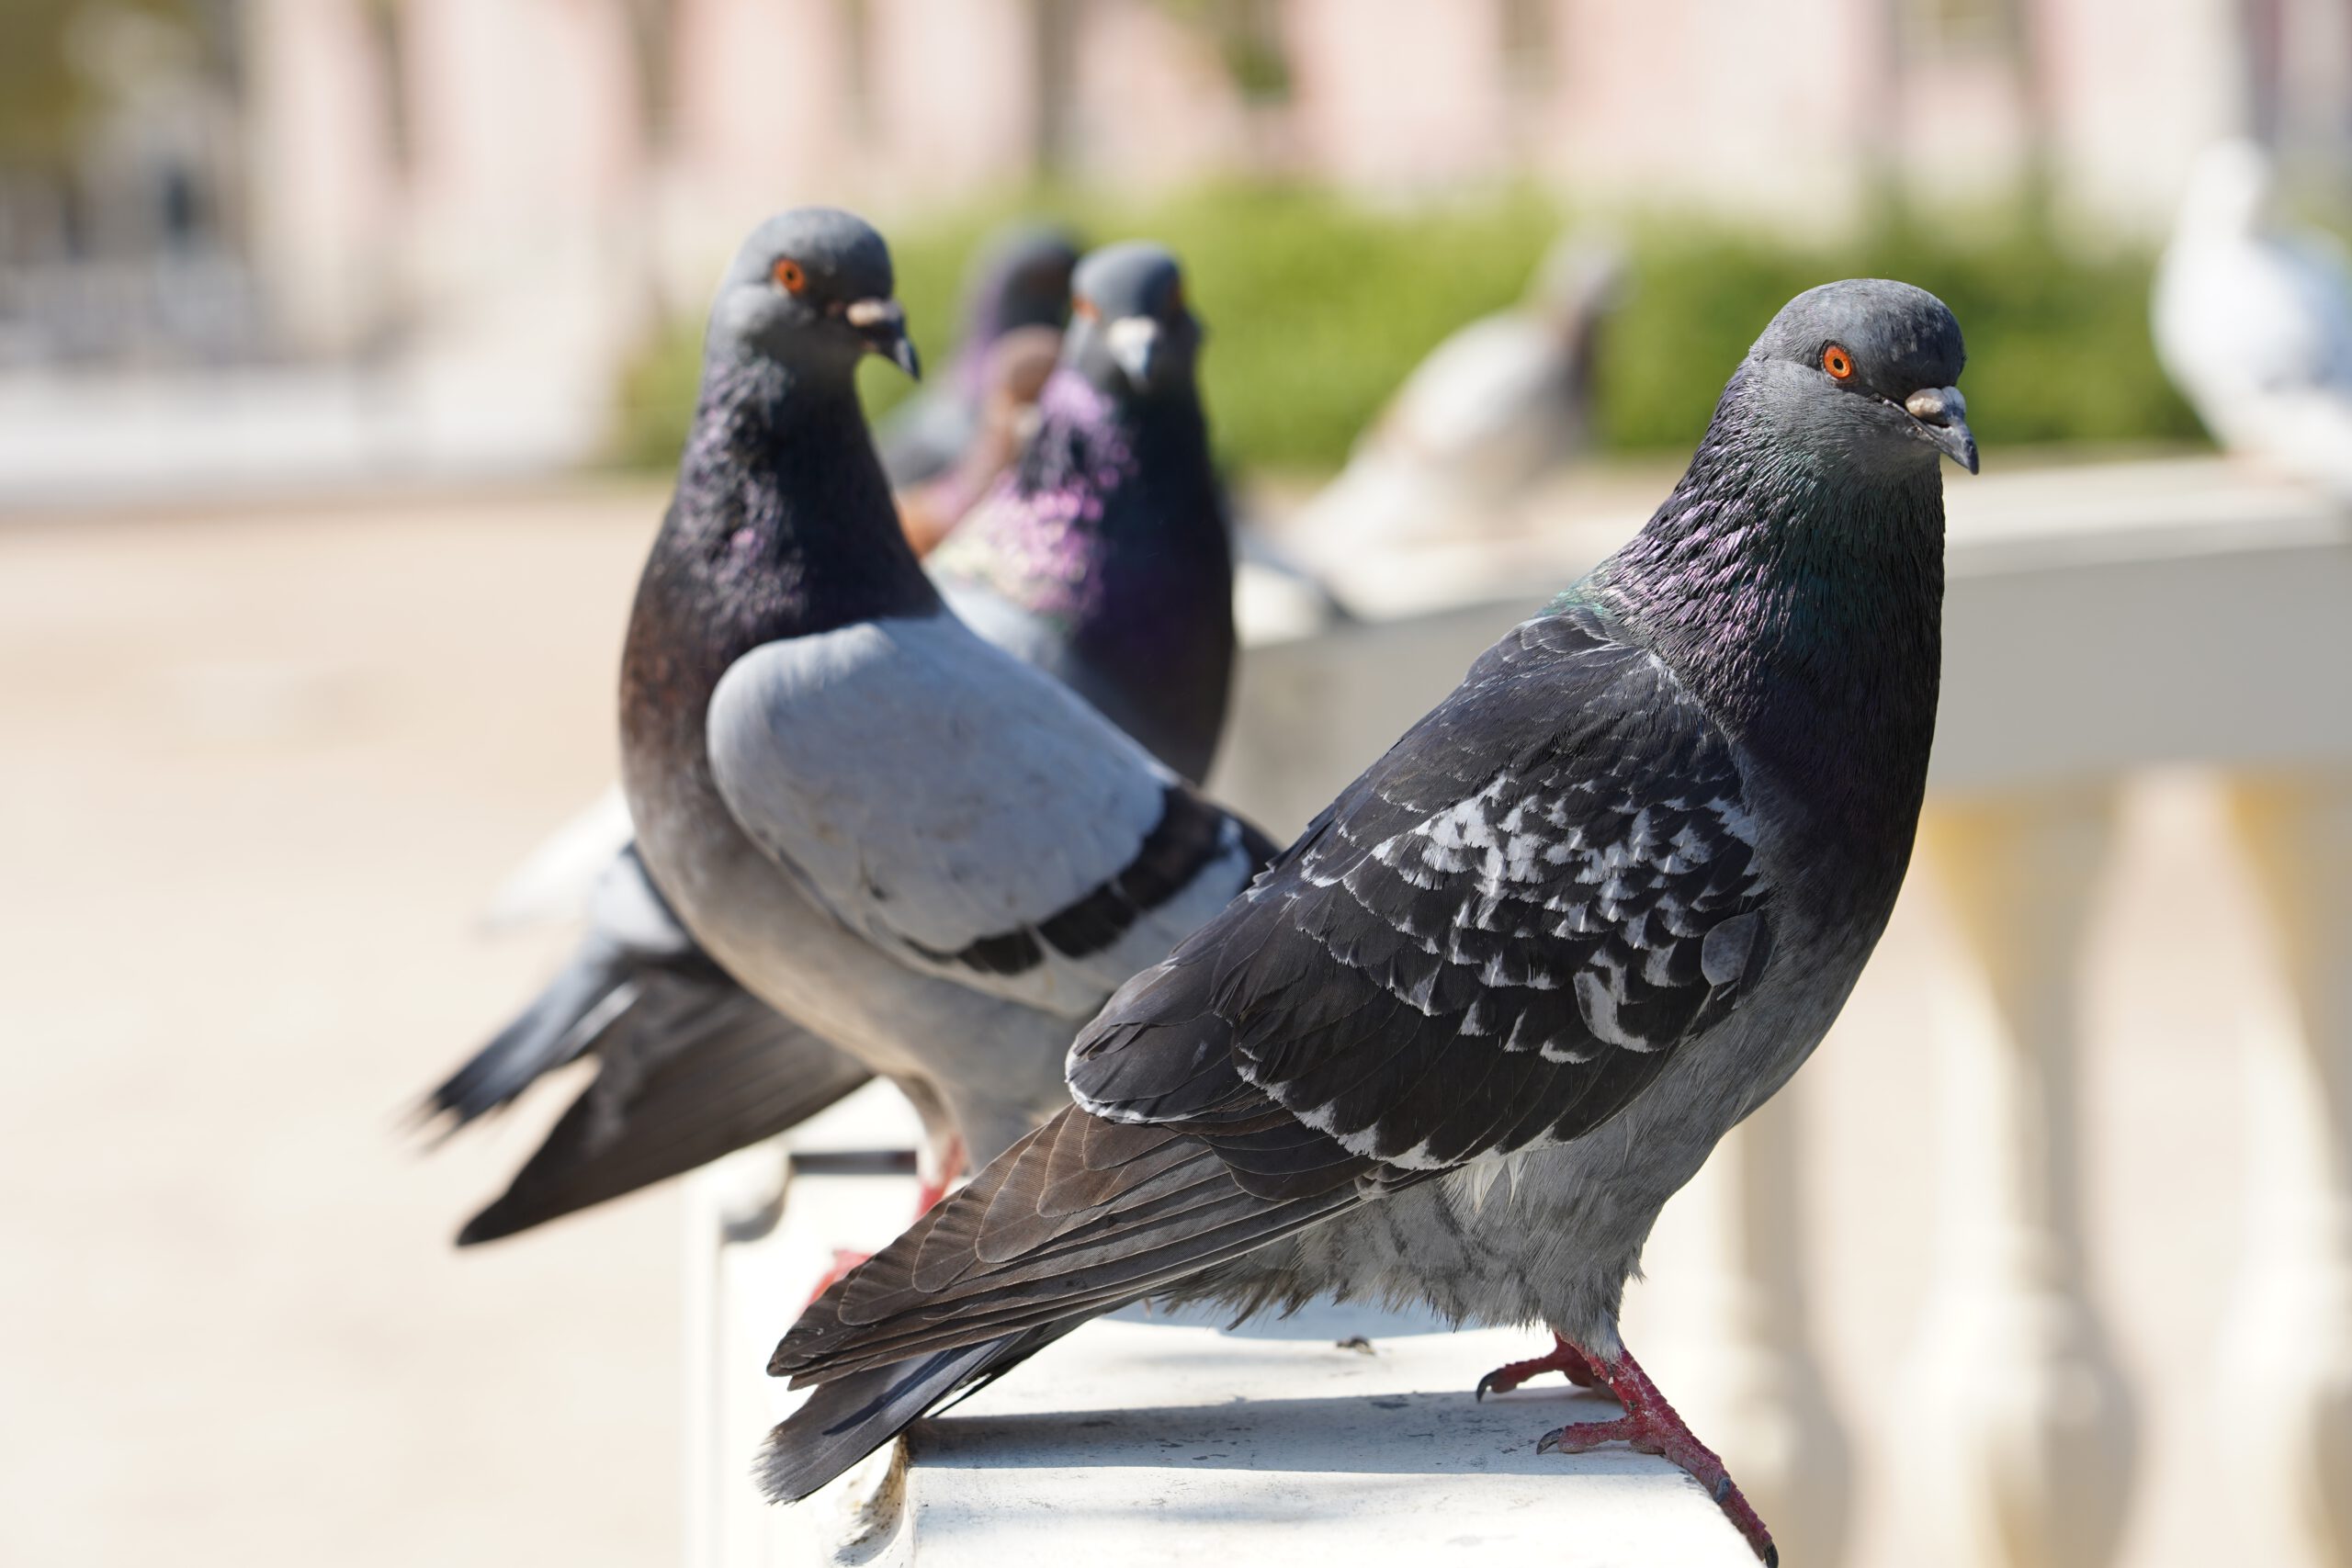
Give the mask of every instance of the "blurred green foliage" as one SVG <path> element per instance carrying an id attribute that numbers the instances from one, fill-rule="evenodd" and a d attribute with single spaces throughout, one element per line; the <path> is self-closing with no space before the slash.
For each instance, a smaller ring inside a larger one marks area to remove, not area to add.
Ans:
<path id="1" fill-rule="evenodd" d="M 1167 242 L 1184 259 L 1192 299 L 1211 331 L 1202 371 L 1220 453 L 1236 468 L 1330 469 L 1414 364 L 1453 328 L 1517 299 L 1565 218 L 1551 200 L 1524 191 L 1408 211 L 1375 209 L 1321 190 L 1254 186 L 1209 187 L 1140 206 L 1059 192 L 892 231 L 902 298 L 927 366 L 945 366 L 966 259 L 991 227 L 1017 210 L 1068 219 L 1091 243 L 1144 234 Z M 1618 452 L 1676 452 L 1693 445 L 1734 363 L 1781 304 L 1800 289 L 1839 276 L 1896 276 L 1939 293 L 1961 319 L 1971 354 L 1963 386 L 1984 446 L 2197 441 L 2199 427 L 2157 368 L 2146 325 L 2152 251 L 2070 245 L 2026 208 L 1966 224 L 1930 224 L 1893 211 L 1844 246 L 1810 248 L 1709 222 L 1655 219 L 1611 226 L 1629 252 L 1632 288 L 1608 327 L 1596 376 L 1604 443 Z M 668 333 L 628 373 L 620 457 L 659 467 L 674 461 L 695 383 L 698 325 Z M 876 361 L 861 384 L 876 413 L 906 392 L 903 378 Z"/>
<path id="2" fill-rule="evenodd" d="M 187 0 L 114 0 L 105 7 L 82 0 L 0 0 L 0 164 L 49 168 L 65 164 L 76 150 L 76 138 L 102 106 L 102 93 L 90 59 L 108 13 L 146 17 L 192 29 L 195 19 Z"/>

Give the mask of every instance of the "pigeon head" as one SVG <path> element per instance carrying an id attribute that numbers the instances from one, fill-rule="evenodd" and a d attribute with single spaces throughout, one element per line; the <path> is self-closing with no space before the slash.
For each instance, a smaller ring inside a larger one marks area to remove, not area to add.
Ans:
<path id="1" fill-rule="evenodd" d="M 904 313 L 893 296 L 894 277 L 889 250 L 878 232 L 858 217 L 837 209 L 812 207 L 792 209 L 763 221 L 742 244 L 726 275 L 712 311 L 706 345 L 707 357 L 764 357 L 800 370 L 847 376 L 865 354 L 878 354 L 919 379 L 919 362 L 905 331 Z"/>
<path id="2" fill-rule="evenodd" d="M 983 253 L 967 292 L 969 331 L 976 345 L 985 344 L 1006 333 L 1025 327 L 1062 328 L 1069 313 L 1072 275 L 1080 255 L 1076 243 L 1067 231 L 1054 225 L 1023 223 L 1010 227 L 995 237 Z"/>
<path id="3" fill-rule="evenodd" d="M 1062 358 L 1094 386 L 1115 398 L 1152 396 L 1173 389 L 1189 390 L 1203 331 L 1186 305 L 1182 271 L 1170 252 L 1148 242 L 1127 242 L 1098 249 L 1081 259 L 1072 279 L 1072 318 Z"/>
<path id="4" fill-rule="evenodd" d="M 1945 455 L 1973 473 L 1979 468 L 1976 444 L 1966 422 L 1966 402 L 1955 384 L 1966 359 L 1960 327 L 1943 302 L 1918 288 L 1885 279 L 1849 279 L 1809 289 L 1786 304 L 1750 349 L 1746 372 L 1733 390 L 1790 447 L 1867 477 L 1906 478 Z"/>

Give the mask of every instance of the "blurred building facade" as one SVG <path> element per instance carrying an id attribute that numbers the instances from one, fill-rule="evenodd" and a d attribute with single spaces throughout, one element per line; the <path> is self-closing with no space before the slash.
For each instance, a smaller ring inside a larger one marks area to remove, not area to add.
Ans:
<path id="1" fill-rule="evenodd" d="M 2335 0 L 1795 0 L 1768 7 L 1707 0 L 187 0 L 172 9 L 198 42 L 173 52 L 131 11 L 96 54 L 114 88 L 70 185 L 106 187 L 110 241 L 43 235 L 31 202 L 1 203 L 0 259 L 17 280 L 0 299 L 0 362 L 121 358 L 164 344 L 172 357 L 397 363 L 427 404 L 445 388 L 493 390 L 434 419 L 451 429 L 529 416 L 528 442 L 550 453 L 591 440 L 616 361 L 657 317 L 698 309 L 716 265 L 755 218 L 788 202 L 831 199 L 890 219 L 1039 175 L 1158 186 L 1234 171 L 1324 179 L 1386 198 L 1531 176 L 1594 201 L 1693 208 L 1803 231 L 1849 223 L 1873 189 L 1901 188 L 1925 205 L 1965 205 L 2040 180 L 2086 228 L 2154 231 L 2167 216 L 2193 152 L 2218 135 L 2247 131 L 2326 168 L 2352 169 L 2352 11 Z"/>

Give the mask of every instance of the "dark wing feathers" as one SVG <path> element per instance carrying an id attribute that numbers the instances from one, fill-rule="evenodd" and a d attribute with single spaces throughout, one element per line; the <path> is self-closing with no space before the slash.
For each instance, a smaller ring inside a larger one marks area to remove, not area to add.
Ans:
<path id="1" fill-rule="evenodd" d="M 1741 775 L 1728 743 L 1660 660 L 1613 637 L 1589 612 L 1574 611 L 1528 623 L 1489 652 L 1453 695 L 1345 792 L 1238 909 L 1205 927 L 1171 956 L 1167 968 L 1206 963 L 1239 1076 L 1354 1152 L 1416 1169 L 1449 1167 L 1484 1152 L 1568 1140 L 1606 1120 L 1656 1076 L 1679 1043 L 1702 1032 L 1732 1006 L 1769 945 Z M 1073 1087 L 1082 1103 L 1108 1108 L 1138 1075 L 1119 1032 L 1132 987 L 1073 1049 Z"/>
<path id="2" fill-rule="evenodd" d="M 1114 1123 L 1070 1111 L 1048 1122 L 812 1305 L 775 1350 L 769 1371 L 802 1381 L 825 1381 L 884 1362 L 977 1342 L 1149 1294 L 1212 1262 L 1241 1254 L 1355 1201 L 1346 1183 L 1314 1197 L 1271 1202 L 1245 1190 L 1212 1142 L 1167 1128 Z M 1268 1109 L 1257 1121 L 1287 1120 Z"/>

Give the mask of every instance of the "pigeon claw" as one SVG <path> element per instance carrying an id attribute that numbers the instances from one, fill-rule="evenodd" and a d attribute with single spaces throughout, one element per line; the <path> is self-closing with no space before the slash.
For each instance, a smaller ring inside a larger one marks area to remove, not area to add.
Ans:
<path id="1" fill-rule="evenodd" d="M 1662 1456 L 1697 1482 L 1769 1568 L 1778 1568 L 1778 1551 L 1766 1526 L 1729 1475 L 1720 1458 L 1698 1440 L 1629 1353 L 1622 1352 L 1614 1359 L 1586 1358 L 1597 1379 L 1626 1411 L 1620 1418 L 1568 1425 L 1546 1433 L 1536 1444 L 1539 1454 L 1577 1454 L 1613 1442 L 1623 1442 L 1636 1451 Z M 1534 1363 L 1520 1363 L 1499 1370 L 1497 1377 Z"/>
<path id="2" fill-rule="evenodd" d="M 1555 1349 L 1546 1355 L 1508 1364 L 1489 1371 L 1479 1380 L 1473 1397 L 1481 1403 L 1488 1393 L 1510 1393 L 1536 1376 L 1552 1371 L 1558 1371 L 1578 1387 L 1592 1388 L 1600 1384 L 1600 1376 L 1584 1352 L 1566 1339 L 1555 1334 Z"/>

